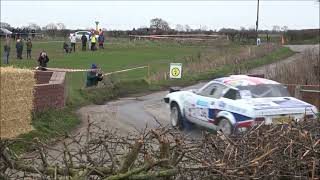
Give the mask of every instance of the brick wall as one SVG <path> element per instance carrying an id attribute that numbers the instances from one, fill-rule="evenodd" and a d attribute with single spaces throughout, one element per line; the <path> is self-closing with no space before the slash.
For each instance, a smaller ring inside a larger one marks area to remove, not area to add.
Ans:
<path id="1" fill-rule="evenodd" d="M 38 84 L 35 85 L 34 90 L 34 111 L 42 111 L 48 109 L 60 109 L 64 107 L 65 107 L 66 95 L 66 91 L 65 72 L 40 71 L 36 71 L 35 76 L 36 79 Z"/>
<path id="2" fill-rule="evenodd" d="M 49 71 L 36 71 L 35 74 L 36 84 L 44 84 L 49 83 L 51 77 L 53 73 L 51 70 L 51 72 Z"/>

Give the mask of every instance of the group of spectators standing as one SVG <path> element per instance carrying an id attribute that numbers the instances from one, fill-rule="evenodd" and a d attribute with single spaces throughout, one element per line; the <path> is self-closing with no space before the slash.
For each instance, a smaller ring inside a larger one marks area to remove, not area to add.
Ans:
<path id="1" fill-rule="evenodd" d="M 27 59 L 31 59 L 32 45 L 31 39 L 29 37 L 25 43 L 23 42 L 25 41 L 21 38 L 17 38 L 16 41 L 15 47 L 16 49 L 16 53 L 17 59 L 23 59 L 22 55 L 23 53 L 24 44 L 25 44 L 26 48 L 27 55 Z M 11 46 L 10 37 L 6 37 L 5 42 L 3 48 L 4 51 L 3 56 L 3 63 L 5 64 L 9 64 L 9 58 Z"/>
<path id="2" fill-rule="evenodd" d="M 3 62 L 5 64 L 9 64 L 10 49 L 11 49 L 10 37 L 6 37 L 4 45 Z M 49 58 L 47 54 L 43 49 L 37 60 L 39 65 L 40 70 L 45 70 L 45 67 L 47 67 L 47 63 L 49 62 Z M 19 38 L 17 40 L 16 38 L 16 43 L 15 48 L 16 46 L 16 51 L 17 59 L 23 59 L 22 56 L 23 51 L 24 43 L 23 39 Z M 32 43 L 30 38 L 28 38 L 25 44 L 26 45 L 27 59 L 31 59 Z"/>
<path id="3" fill-rule="evenodd" d="M 12 31 L 11 38 L 15 40 L 20 38 L 26 40 L 28 39 L 30 34 L 31 34 L 32 39 L 36 38 L 35 37 L 36 33 L 35 29 L 23 28 L 24 29 L 18 28 L 14 28 L 10 31 Z"/>
<path id="4" fill-rule="evenodd" d="M 104 43 L 105 39 L 103 31 L 100 29 L 97 36 L 97 33 L 94 31 L 90 32 L 88 36 L 84 33 L 82 34 L 81 39 L 82 51 L 86 51 L 87 49 L 87 44 L 89 49 L 92 51 L 98 50 L 97 49 L 97 42 L 99 46 L 99 49 L 104 49 Z M 74 53 L 76 49 L 76 45 L 77 39 L 75 32 L 74 34 L 70 36 L 70 48 L 66 41 L 63 44 L 63 48 L 66 53 L 70 53 L 73 51 Z"/>

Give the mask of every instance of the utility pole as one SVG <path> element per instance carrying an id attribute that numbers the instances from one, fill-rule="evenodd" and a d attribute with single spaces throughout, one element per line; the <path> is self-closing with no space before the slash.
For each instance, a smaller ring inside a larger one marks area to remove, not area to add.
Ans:
<path id="1" fill-rule="evenodd" d="M 98 24 L 99 26 L 99 21 L 95 21 L 96 27 L 96 31 L 98 32 L 99 31 Z"/>
<path id="2" fill-rule="evenodd" d="M 258 37 L 258 32 L 259 18 L 259 0 L 258 0 L 257 7 L 257 14 L 256 27 L 256 40 Z"/>

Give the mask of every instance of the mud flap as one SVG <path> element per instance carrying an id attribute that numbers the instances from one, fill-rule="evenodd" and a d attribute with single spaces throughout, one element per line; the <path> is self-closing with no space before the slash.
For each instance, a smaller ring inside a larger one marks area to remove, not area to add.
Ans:
<path id="1" fill-rule="evenodd" d="M 176 91 L 180 91 L 182 89 L 179 87 L 170 87 L 169 89 L 169 93 L 176 92 Z"/>
<path id="2" fill-rule="evenodd" d="M 182 120 L 182 124 L 185 130 L 190 131 L 188 130 L 192 130 L 193 126 L 193 123 L 188 120 L 185 116 L 184 114 L 185 114 L 184 112 Z"/>

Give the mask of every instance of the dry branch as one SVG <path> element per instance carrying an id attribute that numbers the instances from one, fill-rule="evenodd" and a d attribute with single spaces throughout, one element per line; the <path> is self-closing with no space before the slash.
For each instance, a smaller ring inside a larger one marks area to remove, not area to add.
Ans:
<path id="1" fill-rule="evenodd" d="M 307 119 L 298 123 L 294 123 L 284 126 L 269 126 L 259 125 L 244 133 L 228 137 L 220 133 L 216 134 L 204 133 L 203 138 L 192 139 L 185 136 L 179 131 L 162 127 L 151 130 L 145 130 L 139 134 L 126 137 L 118 136 L 116 132 L 101 129 L 90 133 L 90 129 L 97 128 L 93 123 L 89 123 L 88 134 L 69 136 L 60 144 L 60 148 L 51 148 L 38 141 L 34 142 L 38 150 L 31 155 L 18 158 L 10 149 L 10 144 L 15 142 L 0 140 L 0 179 L 11 179 L 27 178 L 36 179 L 95 179 L 160 179 L 164 178 L 189 179 L 276 179 L 283 178 L 320 179 L 320 166 L 319 162 L 320 152 L 320 119 L 312 120 Z"/>

